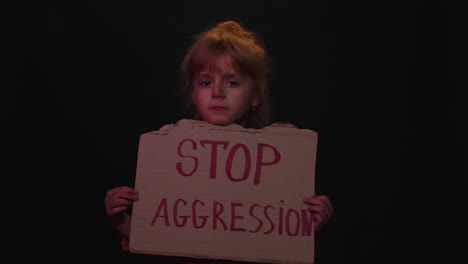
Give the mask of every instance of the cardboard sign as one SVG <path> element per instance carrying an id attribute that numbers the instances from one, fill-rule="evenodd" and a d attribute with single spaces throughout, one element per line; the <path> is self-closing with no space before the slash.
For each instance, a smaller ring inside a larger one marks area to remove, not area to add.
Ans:
<path id="1" fill-rule="evenodd" d="M 271 263 L 314 263 L 314 236 L 312 216 L 303 202 L 303 198 L 315 193 L 315 170 L 317 133 L 311 130 L 297 128 L 289 124 L 277 123 L 262 129 L 247 129 L 237 125 L 217 126 L 201 121 L 183 119 L 175 124 L 166 125 L 159 130 L 141 135 L 138 154 L 135 188 L 139 190 L 140 200 L 134 203 L 130 237 L 130 251 L 136 253 Z"/>

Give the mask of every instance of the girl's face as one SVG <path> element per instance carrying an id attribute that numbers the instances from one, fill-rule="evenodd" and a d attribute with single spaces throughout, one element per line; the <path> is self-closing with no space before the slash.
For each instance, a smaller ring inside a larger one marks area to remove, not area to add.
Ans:
<path id="1" fill-rule="evenodd" d="M 231 67 L 231 60 L 229 56 L 221 56 L 216 61 L 214 67 L 207 68 L 198 73 L 192 81 L 193 88 L 192 97 L 194 103 L 201 118 L 209 123 L 217 125 L 227 125 L 235 123 L 240 125 L 245 126 L 250 107 L 258 105 L 258 99 L 256 98 L 252 80 L 247 76 L 238 72 Z"/>

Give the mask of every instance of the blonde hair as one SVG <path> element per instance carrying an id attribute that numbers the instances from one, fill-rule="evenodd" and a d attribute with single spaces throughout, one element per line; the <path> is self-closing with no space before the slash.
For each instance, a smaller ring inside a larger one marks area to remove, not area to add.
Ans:
<path id="1" fill-rule="evenodd" d="M 250 77 L 253 81 L 255 92 L 259 102 L 255 109 L 251 109 L 248 115 L 246 127 L 253 128 L 261 128 L 269 124 L 270 120 L 270 110 L 268 90 L 269 70 L 269 65 L 270 59 L 265 49 L 263 41 L 254 33 L 243 28 L 239 22 L 228 20 L 230 21 L 219 22 L 213 27 L 195 36 L 194 41 L 185 56 L 180 67 L 181 79 L 181 93 L 185 98 L 189 112 L 194 115 L 194 118 L 199 119 L 192 100 L 192 81 L 198 73 L 207 67 L 213 67 L 216 62 L 216 59 L 227 54 L 232 58 L 232 67 Z"/>

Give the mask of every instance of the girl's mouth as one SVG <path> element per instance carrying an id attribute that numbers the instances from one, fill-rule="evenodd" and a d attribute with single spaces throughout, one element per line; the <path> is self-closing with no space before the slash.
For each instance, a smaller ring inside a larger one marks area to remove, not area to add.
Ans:
<path id="1" fill-rule="evenodd" d="M 218 106 L 212 106 L 214 107 L 209 107 L 210 110 L 219 111 L 226 110 L 227 108 L 226 107 Z"/>

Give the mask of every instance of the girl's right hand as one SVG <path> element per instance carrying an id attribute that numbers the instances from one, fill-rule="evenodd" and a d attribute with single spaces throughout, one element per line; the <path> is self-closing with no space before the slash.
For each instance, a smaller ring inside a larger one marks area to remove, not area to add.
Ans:
<path id="1" fill-rule="evenodd" d="M 115 216 L 120 215 L 124 212 L 130 207 L 132 206 L 133 202 L 139 200 L 138 191 L 130 187 L 124 186 L 120 186 L 111 189 L 106 192 L 105 201 L 104 199 L 105 205 L 106 213 L 108 217 L 112 218 Z"/>

